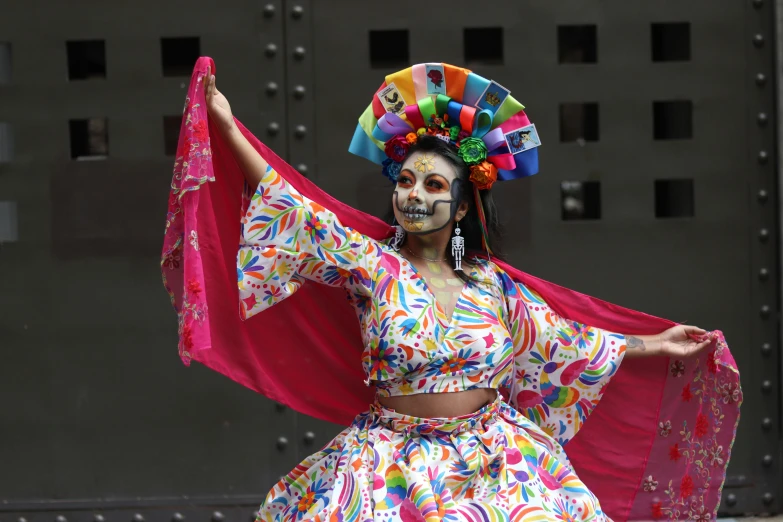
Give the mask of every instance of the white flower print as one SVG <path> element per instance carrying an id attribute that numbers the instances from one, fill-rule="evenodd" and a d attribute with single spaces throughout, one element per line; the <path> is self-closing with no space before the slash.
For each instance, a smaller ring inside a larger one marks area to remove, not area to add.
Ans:
<path id="1" fill-rule="evenodd" d="M 727 383 L 722 385 L 720 391 L 722 400 L 724 404 L 732 404 L 739 401 L 740 390 L 738 383 Z"/>
<path id="2" fill-rule="evenodd" d="M 196 230 L 192 230 L 190 234 L 190 243 L 195 250 L 198 251 L 199 249 L 198 238 Z"/>
<path id="3" fill-rule="evenodd" d="M 725 462 L 722 454 L 723 450 L 723 446 L 717 446 L 717 447 L 709 451 L 710 462 L 713 467 L 721 466 Z"/>
<path id="4" fill-rule="evenodd" d="M 644 479 L 643 484 L 643 488 L 645 492 L 651 492 L 656 490 L 658 485 L 658 481 L 654 480 L 653 476 L 651 475 Z"/>
<path id="5" fill-rule="evenodd" d="M 668 420 L 664 422 L 659 422 L 659 432 L 660 436 L 665 437 L 666 437 L 670 434 L 672 429 L 672 425 L 670 420 Z"/>
<path id="6" fill-rule="evenodd" d="M 673 377 L 679 377 L 683 375 L 685 370 L 685 366 L 684 362 L 680 360 L 677 360 L 671 363 L 671 372 Z"/>

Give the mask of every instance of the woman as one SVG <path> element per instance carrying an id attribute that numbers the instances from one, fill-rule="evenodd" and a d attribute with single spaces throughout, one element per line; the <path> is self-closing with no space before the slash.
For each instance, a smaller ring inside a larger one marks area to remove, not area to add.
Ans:
<path id="1" fill-rule="evenodd" d="M 273 488 L 259 510 L 259 520 L 604 520 L 609 518 L 594 494 L 577 476 L 563 449 L 595 407 L 624 357 L 694 357 L 723 338 L 692 326 L 675 325 L 655 335 L 632 335 L 591 326 L 559 315 L 534 289 L 506 271 L 491 253 L 497 246 L 497 221 L 490 190 L 499 175 L 509 179 L 519 170 L 535 174 L 529 153 L 540 141 L 521 109 L 510 118 L 526 124 L 505 134 L 502 145 L 490 128 L 501 117 L 499 108 L 472 108 L 442 94 L 417 102 L 418 114 L 408 111 L 403 120 L 398 100 L 407 96 L 399 81 L 381 87 L 378 98 L 385 112 L 366 136 L 385 151 L 384 173 L 395 182 L 390 199 L 398 230 L 394 237 L 383 241 L 345 225 L 322 194 L 317 202 L 305 196 L 271 166 L 233 116 L 227 99 L 217 90 L 211 62 L 196 75 L 214 132 L 210 134 L 235 161 L 254 193 L 244 208 L 238 258 L 239 296 L 243 320 L 282 304 L 311 282 L 343 289 L 359 323 L 364 347 L 362 360 L 366 383 L 377 391 L 373 404 L 322 450 L 307 458 Z M 710 477 L 698 500 L 687 487 L 674 493 L 671 504 L 656 509 L 672 518 L 710 512 L 717 508 L 704 501 L 715 480 Z M 427 64 L 427 77 L 453 83 L 457 67 Z M 481 94 L 496 105 L 513 107 L 508 91 L 493 91 L 494 82 Z M 200 145 L 185 138 L 183 154 L 191 171 L 196 160 L 208 161 L 209 152 L 193 158 Z M 369 150 L 358 129 L 351 151 Z M 193 345 L 191 330 L 181 330 L 186 348 Z"/>

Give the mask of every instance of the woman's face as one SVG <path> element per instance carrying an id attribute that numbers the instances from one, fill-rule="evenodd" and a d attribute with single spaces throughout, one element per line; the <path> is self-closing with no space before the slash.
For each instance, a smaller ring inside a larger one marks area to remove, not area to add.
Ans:
<path id="1" fill-rule="evenodd" d="M 408 233 L 419 234 L 428 234 L 441 230 L 450 225 L 454 220 L 463 218 L 467 208 L 466 204 L 460 205 L 459 197 L 461 181 L 458 176 L 456 167 L 441 156 L 433 153 L 418 152 L 409 156 L 404 162 L 392 197 L 395 217 L 397 221 Z"/>

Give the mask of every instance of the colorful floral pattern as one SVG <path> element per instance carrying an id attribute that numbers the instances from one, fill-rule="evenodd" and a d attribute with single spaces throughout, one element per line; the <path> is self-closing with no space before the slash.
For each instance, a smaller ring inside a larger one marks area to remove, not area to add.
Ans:
<path id="1" fill-rule="evenodd" d="M 360 322 L 365 348 L 362 362 L 369 382 L 375 385 L 379 396 L 450 392 L 479 388 L 502 389 L 510 401 L 500 404 L 492 422 L 491 439 L 481 430 L 468 430 L 457 441 L 428 434 L 429 420 L 414 419 L 402 432 L 417 431 L 419 438 L 399 434 L 381 420 L 390 412 L 371 411 L 338 436 L 329 447 L 304 462 L 275 489 L 265 504 L 269 520 L 313 519 L 339 513 L 383 512 L 393 517 L 416 513 L 412 520 L 442 520 L 432 515 L 442 511 L 456 520 L 464 518 L 466 511 L 508 513 L 524 506 L 541 516 L 566 520 L 603 519 L 598 502 L 576 477 L 561 447 L 574 436 L 601 397 L 605 385 L 617 369 L 625 351 L 624 337 L 560 317 L 534 292 L 486 260 L 473 259 L 467 272 L 472 280 L 465 284 L 450 318 L 414 266 L 388 246 L 342 225 L 333 213 L 302 195 L 269 167 L 250 202 L 243 218 L 237 269 L 242 317 L 248 318 L 294 294 L 306 279 L 344 288 Z M 335 490 L 318 501 L 318 480 Z M 505 481 L 500 469 L 512 468 L 516 480 Z M 444 479 L 433 483 L 427 474 Z M 340 503 L 355 500 L 358 507 Z"/>
<path id="2" fill-rule="evenodd" d="M 531 521 L 599 521 L 607 520 L 597 500 L 577 477 L 557 444 L 537 426 L 499 398 L 476 413 L 457 418 L 425 419 L 403 415 L 375 404 L 321 450 L 304 460 L 271 490 L 259 509 L 257 521 L 404 521 L 444 522 L 520 520 Z"/>

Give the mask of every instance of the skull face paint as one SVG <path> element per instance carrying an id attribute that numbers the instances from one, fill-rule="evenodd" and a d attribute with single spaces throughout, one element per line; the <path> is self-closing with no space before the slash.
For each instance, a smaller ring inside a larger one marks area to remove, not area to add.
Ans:
<path id="1" fill-rule="evenodd" d="M 456 169 L 451 163 L 436 154 L 430 153 L 413 153 L 403 164 L 393 196 L 393 202 L 395 218 L 409 234 L 426 234 L 438 231 L 449 225 L 453 221 L 459 205 L 459 185 L 461 181 L 458 177 Z"/>

